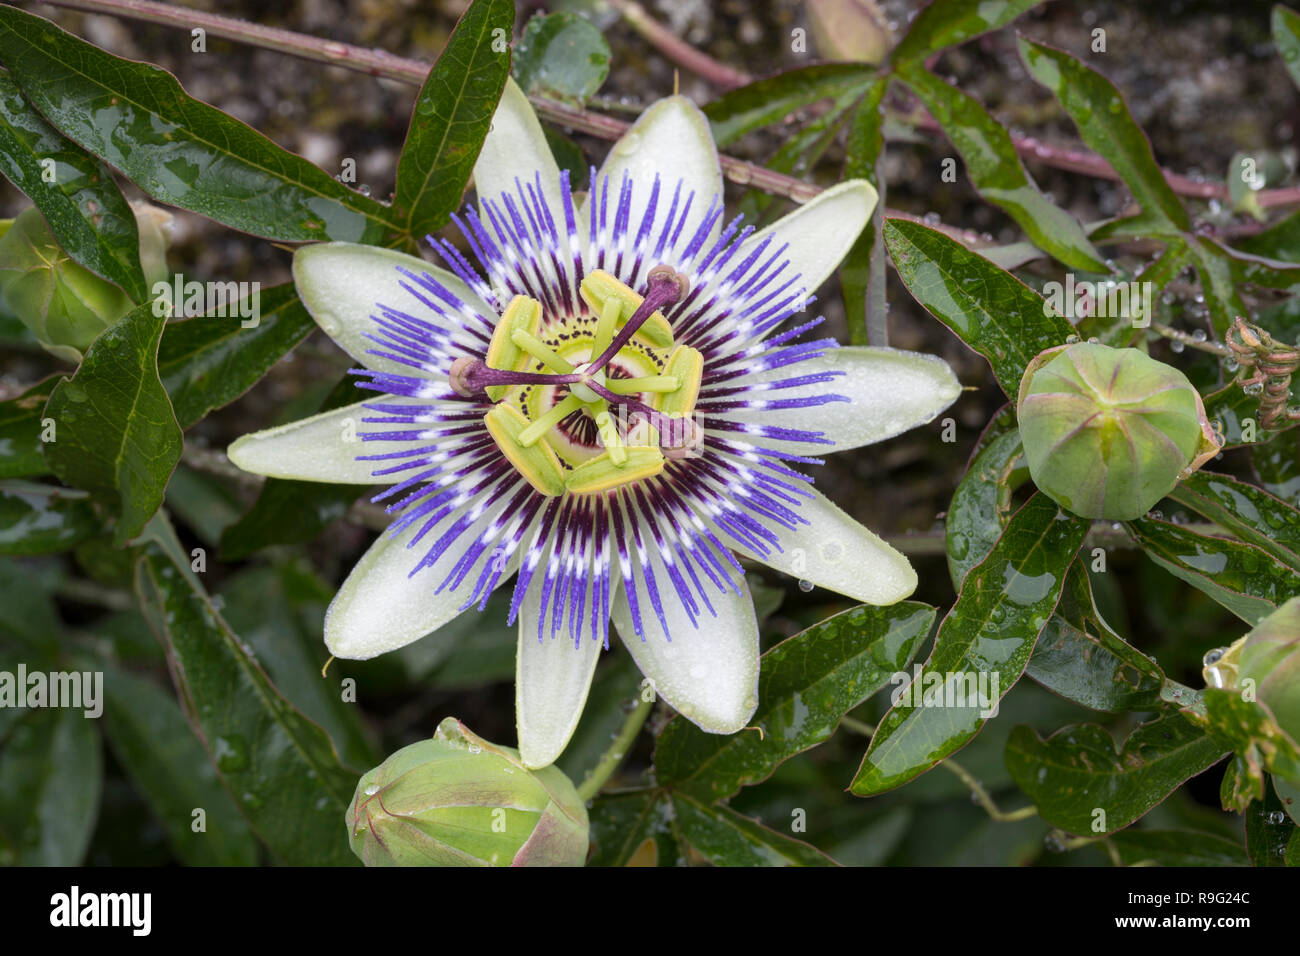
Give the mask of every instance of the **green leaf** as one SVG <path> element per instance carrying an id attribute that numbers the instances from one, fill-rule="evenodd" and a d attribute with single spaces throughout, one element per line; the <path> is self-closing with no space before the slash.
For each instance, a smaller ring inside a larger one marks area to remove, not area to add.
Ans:
<path id="1" fill-rule="evenodd" d="M 1125 523 L 1130 535 L 1154 562 L 1207 595 L 1249 624 L 1254 625 L 1291 597 L 1300 595 L 1300 574 L 1255 545 L 1224 538 L 1204 535 L 1173 523 L 1148 518 Z"/>
<path id="2" fill-rule="evenodd" d="M 383 760 L 361 721 L 357 702 L 345 702 L 338 673 L 333 669 L 322 678 L 322 668 L 329 658 L 321 635 L 325 608 L 333 596 L 333 589 L 320 580 L 304 562 L 288 561 L 273 567 L 255 567 L 231 579 L 220 591 L 223 613 L 228 624 L 252 649 L 281 693 L 306 717 L 325 729 L 345 765 L 373 767 Z"/>
<path id="3" fill-rule="evenodd" d="M 1126 866 L 1157 864 L 1163 866 L 1250 866 L 1250 859 L 1240 843 L 1214 834 L 1181 830 L 1161 830 L 1127 829 L 1110 836 L 1111 844 L 1118 850 L 1121 862 Z"/>
<path id="4" fill-rule="evenodd" d="M 836 866 L 835 861 L 807 843 L 774 831 L 722 804 L 706 805 L 684 794 L 674 792 L 671 799 L 680 838 L 716 866 Z"/>
<path id="5" fill-rule="evenodd" d="M 1174 712 L 1136 727 L 1118 751 L 1108 730 L 1094 723 L 1064 727 L 1044 740 L 1031 726 L 1017 726 L 1008 738 L 1005 759 L 1014 781 L 1036 805 L 1046 822 L 1076 835 L 1096 836 L 1122 829 L 1154 807 L 1187 780 L 1209 768 L 1223 756 L 1225 749 L 1185 716 Z"/>
<path id="6" fill-rule="evenodd" d="M 39 577 L 18 560 L 0 559 L 0 592 L 5 598 L 5 613 L 0 618 L 0 642 L 15 642 L 30 667 L 37 663 L 42 665 L 55 659 L 60 649 L 60 625 L 56 610 Z"/>
<path id="7" fill-rule="evenodd" d="M 137 303 L 146 300 L 148 292 L 139 257 L 139 237 L 134 214 L 107 167 L 55 130 L 29 105 L 8 73 L 0 70 L 0 171 L 39 208 L 58 245 L 83 267 L 115 283 Z M 52 160 L 55 182 L 47 182 L 46 170 Z"/>
<path id="8" fill-rule="evenodd" d="M 1203 237 L 1199 237 L 1188 245 L 1196 262 L 1196 267 L 1206 305 L 1209 311 L 1213 328 L 1220 337 L 1224 336 L 1237 316 L 1246 316 L 1250 314 L 1237 290 L 1239 268 L 1221 247 Z"/>
<path id="9" fill-rule="evenodd" d="M 1005 126 L 993 118 L 977 100 L 936 76 L 919 64 L 911 64 L 899 71 L 901 77 L 939 124 L 962 158 L 972 185 L 982 198 L 1003 210 L 1024 229 L 1030 240 L 1064 264 L 1075 269 L 1102 273 L 1110 271 L 1088 239 L 1081 225 L 1072 215 L 1047 199 L 1026 171 Z"/>
<path id="10" fill-rule="evenodd" d="M 702 108 L 710 122 L 715 142 L 721 150 L 749 132 L 778 122 L 793 112 L 827 97 L 835 97 L 855 87 L 865 87 L 875 72 L 862 64 L 834 63 L 815 65 L 788 71 L 762 79 L 727 93 Z"/>
<path id="11" fill-rule="evenodd" d="M 0 481 L 0 554 L 31 556 L 66 550 L 99 533 L 102 527 L 86 493 L 47 484 L 19 481 Z"/>
<path id="12" fill-rule="evenodd" d="M 658 789 L 651 789 L 597 798 L 589 812 L 592 853 L 587 865 L 594 867 L 651 866 L 676 866 L 681 852 L 674 830 L 671 806 Z"/>
<path id="13" fill-rule="evenodd" d="M 270 681 L 251 652 L 230 629 L 189 574 L 189 565 L 179 566 L 152 546 L 137 567 L 137 585 L 146 617 L 166 648 L 182 704 L 245 818 L 279 862 L 288 865 L 348 865 L 357 863 L 347 844 L 342 821 L 355 787 L 357 773 L 342 766 L 327 734 L 291 705 Z"/>
<path id="14" fill-rule="evenodd" d="M 1178 235 L 1190 229 L 1189 217 L 1157 164 L 1148 138 L 1132 117 L 1119 90 L 1108 79 L 1062 51 L 1022 37 L 1019 41 L 1020 53 L 1031 76 L 1052 92 L 1075 123 L 1085 144 L 1111 164 L 1139 204 L 1154 235 Z"/>
<path id="15" fill-rule="evenodd" d="M 1241 689 L 1207 688 L 1204 692 L 1209 735 L 1234 752 L 1232 787 L 1226 778 L 1223 791 L 1225 809 L 1242 811 L 1250 801 L 1264 798 L 1267 787 L 1265 777 L 1266 772 L 1295 783 L 1300 783 L 1300 746 L 1280 727 L 1272 710 L 1262 701 L 1248 700 Z"/>
<path id="16" fill-rule="evenodd" d="M 1282 500 L 1255 486 L 1226 475 L 1198 471 L 1180 483 L 1170 494 L 1170 498 L 1197 512 L 1231 532 L 1243 541 L 1257 546 L 1300 574 L 1300 512 Z"/>
<path id="17" fill-rule="evenodd" d="M 265 547 L 277 544 L 300 544 L 312 540 L 331 524 L 343 516 L 349 508 L 370 486 L 269 478 L 265 481 L 254 505 L 236 522 L 223 530 L 220 547 L 223 560 L 234 560 L 246 557 Z M 355 378 L 346 375 L 328 394 L 317 411 L 323 412 L 355 403 L 359 398 Z"/>
<path id="18" fill-rule="evenodd" d="M 1276 47 L 1284 62 L 1286 68 L 1295 83 L 1300 87 L 1300 14 L 1278 3 L 1272 8 L 1271 29 Z"/>
<path id="19" fill-rule="evenodd" d="M 525 27 L 522 38 L 515 46 L 513 65 L 515 78 L 526 93 L 582 103 L 597 92 L 608 76 L 612 57 L 610 49 L 599 29 L 586 18 L 574 13 L 562 12 L 534 16 Z"/>
<path id="20" fill-rule="evenodd" d="M 984 560 L 1001 535 L 1012 510 L 1013 473 L 1025 467 L 1020 436 L 1012 417 L 1008 427 L 986 442 L 976 454 L 953 495 L 945 522 L 946 551 L 951 580 L 958 591 L 970 570 Z"/>
<path id="21" fill-rule="evenodd" d="M 1257 867 L 1297 866 L 1297 834 L 1300 829 L 1283 811 L 1280 803 L 1270 787 L 1264 799 L 1253 803 L 1244 811 L 1246 845 L 1251 861 Z"/>
<path id="22" fill-rule="evenodd" d="M 1195 693 L 1168 680 L 1158 663 L 1126 643 L 1107 623 L 1097 610 L 1083 557 L 1071 565 L 1057 610 L 1040 636 L 1026 668 L 1026 674 L 1047 689 L 1092 710 L 1114 712 L 1159 710 L 1167 700 L 1185 708 L 1194 705 Z"/>
<path id="23" fill-rule="evenodd" d="M 398 163 L 394 207 L 408 235 L 420 239 L 445 225 L 461 200 L 511 69 L 509 49 L 495 49 L 514 29 L 514 4 L 508 0 L 477 0 L 465 12 L 428 75 L 417 98 Z"/>
<path id="24" fill-rule="evenodd" d="M 1292 430 L 1250 446 L 1251 461 L 1262 485 L 1271 493 L 1295 507 L 1300 508 L 1300 431 Z"/>
<path id="25" fill-rule="evenodd" d="M 57 379 L 52 376 L 29 387 L 16 397 L 0 403 L 0 478 L 21 478 L 41 476 L 50 473 L 42 452 L 41 436 L 43 429 L 44 408 Z"/>
<path id="26" fill-rule="evenodd" d="M 1062 344 L 1075 331 L 1068 321 L 1053 311 L 1045 300 L 1014 276 L 941 233 L 914 222 L 889 218 L 884 225 L 884 238 L 899 275 L 914 298 L 972 348 L 988 360 L 1002 389 L 1015 400 L 1026 365 L 1042 350 Z"/>
<path id="27" fill-rule="evenodd" d="M 731 735 L 707 734 L 680 717 L 671 721 L 657 739 L 654 762 L 657 782 L 708 803 L 729 798 L 741 789 L 767 779 L 782 762 L 825 741 L 834 733 L 840 718 L 903 672 L 930 633 L 936 609 L 916 602 L 904 602 L 888 607 L 861 606 L 836 615 L 776 645 L 762 657 L 759 686 L 759 708 L 750 722 L 762 732 L 746 731 Z"/>
<path id="28" fill-rule="evenodd" d="M 232 799 L 223 786 L 213 763 L 189 726 L 171 694 L 164 692 L 153 682 L 101 663 L 105 676 L 105 730 L 117 758 L 166 831 L 170 843 L 180 860 L 190 866 L 254 866 L 258 861 L 258 845 Z M 203 810 L 204 829 L 195 831 L 195 810 Z"/>
<path id="29" fill-rule="evenodd" d="M 0 833 L 0 864 L 23 866 L 76 866 L 82 863 L 96 823 L 102 782 L 102 756 L 95 721 L 85 718 L 83 710 L 61 707 L 34 710 L 24 713 L 9 734 L 0 753 Z"/>
<path id="30" fill-rule="evenodd" d="M 1269 440 L 1270 435 L 1262 432 L 1258 426 L 1258 411 L 1259 397 L 1246 394 L 1238 384 L 1231 383 L 1203 397 L 1207 418 L 1216 431 L 1223 435 L 1225 441 L 1224 450 L 1230 450 L 1243 445 L 1250 446 Z"/>
<path id="31" fill-rule="evenodd" d="M 157 375 L 157 355 L 165 318 L 154 314 L 152 301 L 136 308 L 95 339 L 75 375 L 56 384 L 44 412 L 57 426 L 56 440 L 45 445 L 45 457 L 51 469 L 64 483 L 90 491 L 110 504 L 118 517 L 114 538 L 117 547 L 138 535 L 162 502 L 167 482 L 181 454 L 182 436 L 169 399 Z"/>
<path id="32" fill-rule="evenodd" d="M 855 110 L 849 124 L 843 179 L 862 178 L 872 183 L 879 194 L 871 218 L 841 265 L 840 275 L 851 343 L 887 346 L 886 255 L 882 232 L 886 184 L 877 171 L 884 154 L 884 118 L 882 105 L 889 84 L 883 79 L 876 79 L 869 84 L 865 95 Z"/>
<path id="33" fill-rule="evenodd" d="M 122 172 L 152 198 L 211 218 L 252 235 L 287 241 L 338 240 L 373 243 L 401 239 L 402 229 L 389 208 L 347 187 L 322 170 L 221 111 L 187 95 L 173 75 L 157 67 L 116 57 L 62 30 L 44 19 L 5 5 L 0 8 L 0 57 L 30 103 L 67 137 Z"/>
<path id="34" fill-rule="evenodd" d="M 900 786 L 927 771 L 968 743 L 996 711 L 999 700 L 1020 678 L 1035 642 L 1057 606 L 1068 570 L 1089 528 L 1088 522 L 1060 510 L 1047 496 L 1037 492 L 1012 518 L 989 556 L 966 575 L 955 605 L 940 626 L 931 655 L 907 689 L 894 691 L 894 705 L 881 721 L 850 788 L 857 795 L 874 795 Z"/>
<path id="35" fill-rule="evenodd" d="M 256 312 L 257 324 L 246 328 L 239 309 L 225 308 L 222 313 L 169 322 L 164 329 L 158 353 L 158 368 L 162 382 L 170 396 L 180 428 L 187 429 L 214 410 L 235 401 L 265 375 L 270 368 L 317 327 L 298 298 L 292 284 L 288 283 L 260 292 Z"/>
<path id="36" fill-rule="evenodd" d="M 991 4 L 985 0 L 936 0 L 918 13 L 907 34 L 899 43 L 892 54 L 891 63 L 899 65 L 928 58 L 932 53 L 964 43 L 983 34 L 1003 27 L 1044 0 L 1005 0 Z"/>

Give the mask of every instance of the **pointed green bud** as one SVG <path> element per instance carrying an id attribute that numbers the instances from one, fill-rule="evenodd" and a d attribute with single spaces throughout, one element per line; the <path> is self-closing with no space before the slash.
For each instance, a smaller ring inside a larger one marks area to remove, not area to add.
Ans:
<path id="1" fill-rule="evenodd" d="M 1118 349 L 1098 344 L 1082 343 L 1046 350 L 1030 362 L 1021 383 L 1018 402 L 1019 426 L 1030 474 L 1038 488 L 1068 510 L 1083 517 L 1125 521 L 1142 516 L 1184 479 L 1217 453 L 1221 445 L 1207 419 L 1199 393 L 1179 370 L 1153 359 L 1135 348 Z"/>
<path id="2" fill-rule="evenodd" d="M 96 275 L 74 261 L 58 246 L 38 208 L 29 208 L 20 214 L 0 240 L 0 293 L 8 309 L 28 327 L 47 350 L 65 360 L 79 362 L 82 353 L 100 333 L 130 309 L 132 302 L 116 285 Z"/>
<path id="3" fill-rule="evenodd" d="M 138 229 L 140 262 L 147 285 L 152 288 L 155 283 L 168 281 L 170 273 L 166 260 L 166 254 L 171 244 L 174 217 L 171 212 L 143 201 L 131 202 Z"/>
<path id="4" fill-rule="evenodd" d="M 588 819 L 585 805 L 566 776 L 553 765 L 536 771 L 524 767 L 515 748 L 499 746 L 480 738 L 453 717 L 442 721 L 433 738 L 402 748 L 361 779 L 346 818 L 352 849 L 368 866 L 583 866 L 588 848 Z"/>

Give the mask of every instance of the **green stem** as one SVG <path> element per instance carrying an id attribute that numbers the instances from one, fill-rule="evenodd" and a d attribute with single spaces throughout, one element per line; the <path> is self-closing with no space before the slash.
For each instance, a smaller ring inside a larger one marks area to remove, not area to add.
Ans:
<path id="1" fill-rule="evenodd" d="M 602 756 L 577 789 L 578 796 L 585 802 L 594 798 L 621 765 L 647 718 L 654 704 L 654 696 L 647 700 L 640 695 L 637 705 L 628 716 L 619 732 Z"/>

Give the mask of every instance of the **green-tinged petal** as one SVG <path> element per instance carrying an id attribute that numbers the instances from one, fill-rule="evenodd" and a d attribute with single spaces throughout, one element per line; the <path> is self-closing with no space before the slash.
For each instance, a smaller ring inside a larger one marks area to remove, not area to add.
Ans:
<path id="1" fill-rule="evenodd" d="M 658 237 L 672 205 L 671 199 L 680 179 L 683 203 L 693 191 L 694 196 L 681 236 L 688 240 L 702 222 L 711 202 L 722 198 L 722 177 L 716 148 L 707 119 L 693 103 L 681 96 L 671 96 L 660 100 L 647 109 L 612 148 L 597 176 L 597 185 L 608 177 L 609 201 L 616 205 L 625 171 L 632 182 L 631 206 L 635 223 L 640 224 L 640 210 L 647 210 L 657 174 L 661 183 L 651 235 Z M 706 249 L 721 232 L 720 218 L 712 227 Z M 587 199 L 578 215 L 578 222 L 587 222 Z M 636 228 L 628 230 L 626 242 L 632 244 L 637 233 Z"/>
<path id="2" fill-rule="evenodd" d="M 441 587 L 470 542 L 484 533 L 506 504 L 502 500 L 489 507 L 462 533 L 453 546 L 446 547 L 432 564 L 411 574 L 432 546 L 474 506 L 472 502 L 455 509 L 426 532 L 414 546 L 407 547 L 424 523 L 417 521 L 395 536 L 385 531 L 357 563 L 328 608 L 324 624 L 324 640 L 331 653 L 338 658 L 364 660 L 400 648 L 443 626 L 461 613 L 462 606 L 471 598 L 485 562 L 499 559 L 497 552 L 488 547 L 455 587 Z M 498 582 L 509 579 L 518 562 L 514 555 L 506 562 Z"/>
<path id="3" fill-rule="evenodd" d="M 842 261 L 869 220 L 877 200 L 877 191 L 866 180 L 850 180 L 829 188 L 769 227 L 754 234 L 743 243 L 734 260 L 741 263 L 765 238 L 772 237 L 769 254 L 787 247 L 780 255 L 790 263 L 782 274 L 783 279 L 800 273 L 803 290 L 811 295 Z"/>
<path id="4" fill-rule="evenodd" d="M 765 556 L 740 545 L 728 536 L 719 538 L 732 546 L 735 551 L 799 579 L 866 603 L 880 606 L 893 604 L 910 596 L 916 589 L 918 579 L 907 558 L 860 524 L 815 490 L 809 489 L 812 499 L 802 498 L 795 512 L 807 522 L 795 530 L 777 529 L 782 551 L 771 550 Z"/>
<path id="5" fill-rule="evenodd" d="M 753 403 L 777 402 L 823 395 L 838 395 L 850 400 L 796 408 L 746 408 L 720 413 L 719 417 L 761 425 L 819 432 L 835 446 L 820 446 L 763 439 L 763 446 L 805 454 L 824 454 L 882 441 L 930 421 L 951 405 L 961 393 L 961 386 L 947 363 L 936 356 L 888 348 L 842 347 L 786 367 L 746 376 L 738 382 L 748 390 L 733 397 Z M 792 377 L 839 372 L 831 381 L 788 388 L 755 388 Z"/>
<path id="6" fill-rule="evenodd" d="M 539 173 L 548 206 L 556 216 L 563 207 L 560 202 L 559 169 L 536 114 L 524 93 L 513 79 L 508 79 L 474 168 L 474 182 L 480 202 L 484 199 L 496 200 L 503 192 L 516 193 L 516 177 L 525 188 L 535 184 L 535 175 Z"/>
<path id="7" fill-rule="evenodd" d="M 634 573 L 637 600 L 645 641 L 637 638 L 627 594 L 620 590 L 612 604 L 612 620 L 619 636 L 656 692 L 677 711 L 708 733 L 730 734 L 745 728 L 756 709 L 759 651 L 757 620 L 748 588 L 740 581 L 739 590 L 721 594 L 710 585 L 708 597 L 717 615 L 702 606 L 694 623 L 675 593 L 661 561 L 655 558 L 652 563 L 668 634 L 655 614 L 641 572 Z"/>
<path id="8" fill-rule="evenodd" d="M 336 242 L 299 247 L 294 256 L 292 271 L 299 296 L 321 329 L 351 356 L 367 368 L 410 375 L 415 371 L 409 366 L 369 353 L 381 347 L 367 337 L 380 331 L 372 316 L 380 314 L 381 305 L 436 321 L 439 317 L 401 285 L 410 281 L 398 268 L 429 274 L 464 305 L 459 310 L 427 293 L 423 296 L 452 315 L 442 323 L 454 329 L 464 324 L 475 325 L 474 313 L 484 317 L 493 328 L 497 321 L 496 314 L 467 284 L 449 272 L 419 258 L 373 246 Z M 439 369 L 443 372 L 454 356 L 449 354 L 440 360 Z M 475 343 L 462 332 L 466 342 Z"/>
<path id="9" fill-rule="evenodd" d="M 560 756 L 573 734 L 585 705 L 597 662 L 603 646 L 601 642 L 587 635 L 577 647 L 564 635 L 538 640 L 538 618 L 539 590 L 534 586 L 525 597 L 520 610 L 516 681 L 516 717 L 520 756 L 529 769 L 549 766 Z M 540 584 L 540 573 L 531 584 Z"/>
<path id="10" fill-rule="evenodd" d="M 429 406 L 429 400 L 377 393 L 363 401 L 281 426 L 245 435 L 230 445 L 226 452 L 231 461 L 244 471 L 283 479 L 352 484 L 391 484 L 409 476 L 409 472 L 380 476 L 373 476 L 374 471 L 392 468 L 395 461 L 357 461 L 358 457 L 411 449 L 411 441 L 362 440 L 362 433 L 409 426 L 386 426 L 362 421 L 384 414 L 363 407 L 372 403 L 413 404 L 423 410 Z"/>

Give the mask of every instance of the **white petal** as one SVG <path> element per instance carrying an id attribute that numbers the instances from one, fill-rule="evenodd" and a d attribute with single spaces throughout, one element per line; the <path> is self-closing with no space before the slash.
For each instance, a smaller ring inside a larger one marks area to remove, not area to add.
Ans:
<path id="1" fill-rule="evenodd" d="M 612 617 L 617 633 L 657 692 L 676 710 L 708 733 L 734 734 L 747 725 L 756 708 L 759 665 L 758 624 L 749 590 L 741 580 L 739 592 L 729 591 L 723 596 L 713 587 L 708 594 L 717 616 L 702 608 L 694 624 L 676 594 L 658 558 L 651 561 L 669 631 L 667 635 L 653 610 L 641 572 L 633 573 L 645 641 L 637 637 L 627 593 L 620 591 L 613 602 Z"/>
<path id="2" fill-rule="evenodd" d="M 495 199 L 503 192 L 515 193 L 517 177 L 526 185 L 533 184 L 535 174 L 539 171 L 549 207 L 556 216 L 561 208 L 560 202 L 559 170 L 537 116 L 526 96 L 513 79 L 508 80 L 474 168 L 474 182 L 479 198 Z"/>
<path id="3" fill-rule="evenodd" d="M 521 606 L 519 623 L 516 684 L 516 716 L 521 760 L 530 768 L 545 767 L 554 762 L 564 750 L 579 722 L 603 644 L 589 635 L 576 646 L 565 635 L 538 640 L 538 595 L 531 587 Z"/>
<path id="4" fill-rule="evenodd" d="M 422 525 L 418 521 L 394 537 L 385 531 L 358 562 L 327 609 L 324 625 L 324 640 L 331 653 L 338 658 L 363 660 L 400 648 L 443 626 L 461 613 L 461 607 L 471 596 L 484 563 L 498 558 L 492 547 L 487 548 L 456 587 L 445 587 L 439 594 L 439 588 L 470 543 L 483 533 L 506 504 L 504 498 L 490 507 L 427 567 L 410 574 L 429 549 L 473 504 L 459 508 L 440 521 L 412 547 L 407 547 Z M 508 579 L 519 562 L 513 554 L 497 582 Z M 480 613 L 472 607 L 466 613 Z"/>
<path id="5" fill-rule="evenodd" d="M 657 242 L 671 206 L 677 183 L 681 181 L 681 199 L 675 216 L 679 216 L 687 197 L 694 192 L 689 214 L 680 233 L 679 244 L 684 245 L 696 231 L 711 203 L 722 196 L 722 177 L 716 148 L 707 119 L 695 105 L 682 96 L 672 96 L 660 100 L 647 109 L 611 149 L 579 213 L 579 222 L 587 222 L 588 204 L 595 196 L 596 185 L 608 179 L 608 208 L 611 221 L 617 207 L 623 175 L 627 173 L 632 184 L 631 206 L 632 222 L 626 242 L 629 248 L 641 223 L 640 210 L 647 209 L 656 174 L 661 182 L 653 226 L 647 237 L 652 249 Z M 710 229 L 705 251 L 721 231 L 721 218 Z M 655 265 L 647 261 L 645 268 Z"/>
<path id="6" fill-rule="evenodd" d="M 446 270 L 418 258 L 388 249 L 342 242 L 303 245 L 295 252 L 292 270 L 298 294 L 321 329 L 358 362 L 371 369 L 409 375 L 419 373 L 407 365 L 369 353 L 381 346 L 365 336 L 381 331 L 371 316 L 380 314 L 380 304 L 438 324 L 451 331 L 480 322 L 473 315 L 481 316 L 494 327 L 497 315 L 466 283 Z M 462 308 L 438 301 L 444 315 L 434 312 L 401 285 L 410 281 L 397 270 L 401 267 L 416 273 L 427 273 L 463 304 Z M 456 338 L 468 342 L 463 331 Z"/>
<path id="7" fill-rule="evenodd" d="M 382 417 L 383 413 L 364 408 L 368 403 L 413 404 L 426 409 L 430 401 L 376 393 L 364 401 L 276 427 L 242 436 L 228 447 L 227 455 L 234 464 L 245 471 L 277 478 L 333 483 L 368 484 L 392 484 L 409 476 L 410 471 L 375 477 L 373 471 L 388 469 L 399 463 L 400 459 L 384 461 L 357 461 L 358 456 L 376 455 L 424 446 L 410 441 L 362 440 L 364 432 L 413 427 L 417 426 L 363 423 L 363 418 Z"/>
<path id="8" fill-rule="evenodd" d="M 767 228 L 749 237 L 732 261 L 741 263 L 758 244 L 771 237 L 767 255 L 773 254 L 783 246 L 788 246 L 782 255 L 789 263 L 781 274 L 782 281 L 797 273 L 803 276 L 800 283 L 807 294 L 814 293 L 845 257 L 869 220 L 877 200 L 877 191 L 866 180 L 849 180 L 832 187 Z"/>
<path id="9" fill-rule="evenodd" d="M 814 489 L 809 489 L 814 497 L 801 500 L 795 511 L 809 522 L 792 531 L 781 527 L 776 529 L 782 550 L 762 555 L 740 545 L 724 533 L 719 536 L 737 552 L 793 576 L 868 604 L 889 605 L 905 599 L 915 591 L 918 579 L 907 558 L 857 522 Z"/>
<path id="10" fill-rule="evenodd" d="M 786 388 L 751 388 L 733 398 L 755 402 L 770 402 L 833 394 L 850 400 L 796 408 L 749 408 L 719 413 L 721 417 L 755 424 L 820 432 L 835 445 L 829 446 L 755 439 L 753 443 L 801 454 L 827 454 L 881 441 L 931 421 L 958 398 L 962 388 L 949 366 L 937 356 L 888 348 L 842 347 L 795 364 L 743 377 L 735 385 L 755 386 L 818 373 L 839 372 L 838 376 L 826 382 Z"/>

